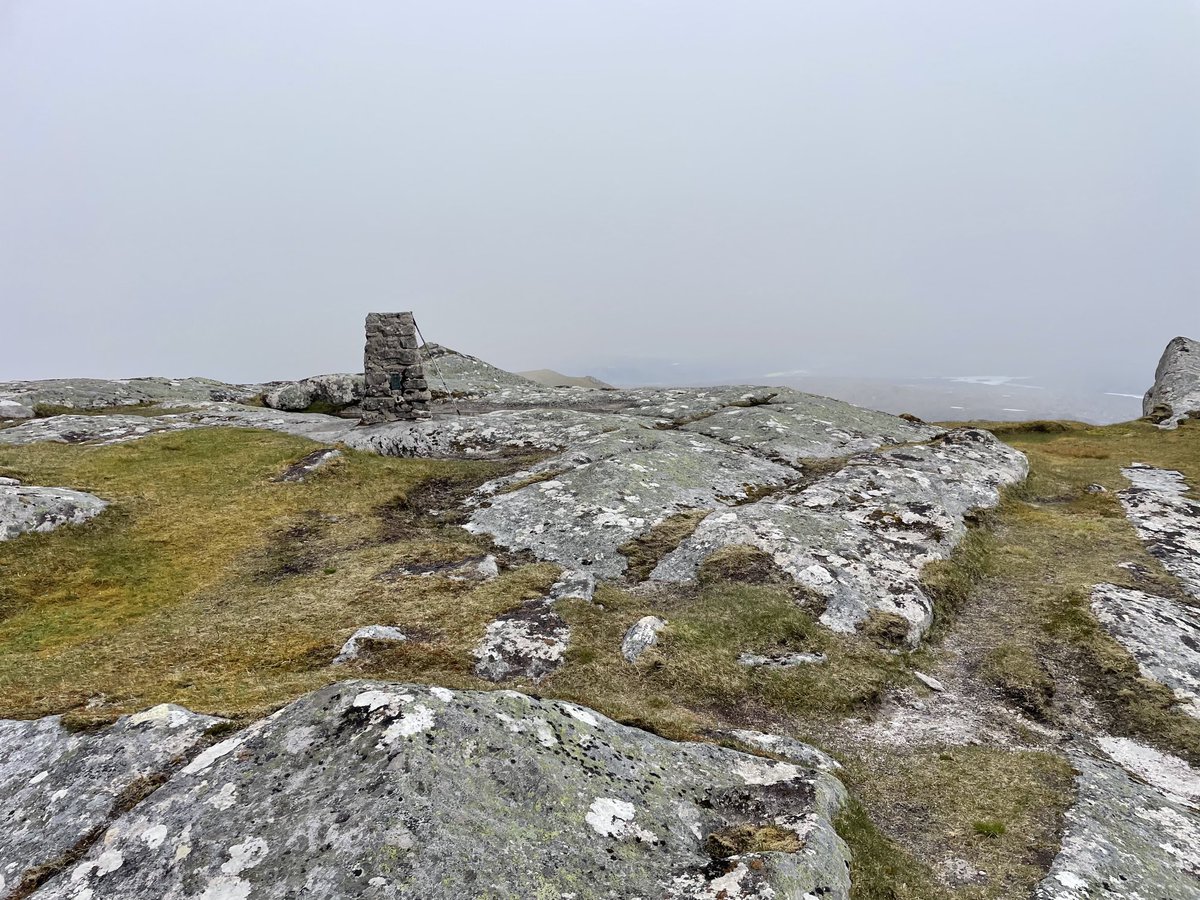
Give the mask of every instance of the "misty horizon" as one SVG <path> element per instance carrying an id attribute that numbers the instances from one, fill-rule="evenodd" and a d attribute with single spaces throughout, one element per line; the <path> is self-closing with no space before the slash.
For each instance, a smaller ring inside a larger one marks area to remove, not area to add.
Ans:
<path id="1" fill-rule="evenodd" d="M 801 371 L 811 376 L 894 380 L 1002 374 L 1102 394 L 1143 392 L 1170 337 L 1200 333 L 1200 5 L 1075 2 L 989 4 L 791 3 L 531 4 L 365 4 L 347 12 L 312 4 L 39 4 L 9 0 L 0 11 L 0 145 L 0 283 L 5 301 L 0 379 L 196 375 L 249 383 L 361 369 L 363 316 L 372 310 L 414 309 L 427 337 L 513 371 L 546 367 L 577 375 L 680 365 L 701 380 Z"/>

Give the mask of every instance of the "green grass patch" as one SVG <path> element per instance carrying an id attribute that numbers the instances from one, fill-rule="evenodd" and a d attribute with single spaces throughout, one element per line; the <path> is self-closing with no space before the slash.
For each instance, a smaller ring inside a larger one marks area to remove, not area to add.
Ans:
<path id="1" fill-rule="evenodd" d="M 885 840 L 862 822 L 863 814 L 851 807 L 839 823 L 839 832 L 862 857 L 858 877 L 872 883 L 856 888 L 853 898 L 917 898 L 953 896 L 962 900 L 999 900 L 1030 896 L 1056 854 L 1064 815 L 1073 798 L 1073 771 L 1065 759 L 1048 753 L 1011 751 L 989 747 L 962 747 L 951 750 L 873 755 L 868 764 L 861 760 L 848 761 L 844 779 L 855 791 L 875 826 L 893 839 Z M 956 886 L 953 893 L 930 884 L 926 867 L 962 859 L 974 870 L 986 872 L 985 878 Z"/>

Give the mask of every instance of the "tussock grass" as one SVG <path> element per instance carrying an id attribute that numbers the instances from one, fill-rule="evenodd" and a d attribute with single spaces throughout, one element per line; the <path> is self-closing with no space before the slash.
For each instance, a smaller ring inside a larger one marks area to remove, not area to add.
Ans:
<path id="1" fill-rule="evenodd" d="M 0 544 L 0 716 L 23 717 L 70 711 L 77 719 L 106 718 L 168 700 L 206 713 L 252 717 L 322 684 L 355 674 L 326 664 L 354 627 L 380 622 L 427 629 L 431 636 L 391 671 L 412 678 L 429 669 L 445 681 L 471 679 L 465 650 L 494 614 L 542 591 L 558 571 L 552 566 L 529 566 L 507 572 L 490 584 L 475 585 L 434 578 L 385 583 L 376 577 L 399 559 L 477 554 L 487 547 L 461 529 L 436 521 L 398 537 L 390 511 L 431 483 L 453 483 L 460 494 L 512 464 L 390 459 L 350 451 L 301 484 L 274 483 L 271 477 L 312 448 L 311 442 L 274 433 L 237 429 L 195 429 L 108 447 L 45 444 L 0 448 L 0 471 L 34 484 L 64 485 L 89 491 L 111 500 L 113 505 L 94 521 Z"/>
<path id="2" fill-rule="evenodd" d="M 617 549 L 628 559 L 626 578 L 634 583 L 644 581 L 663 558 L 675 549 L 696 530 L 700 523 L 712 511 L 707 509 L 695 509 L 669 516 L 646 532 L 627 542 Z"/>
<path id="3" fill-rule="evenodd" d="M 1055 856 L 1063 817 L 1073 798 L 1073 770 L 1063 758 L 1048 753 L 1012 751 L 987 747 L 962 747 L 947 751 L 920 751 L 905 755 L 883 755 L 849 762 L 844 777 L 871 812 L 876 825 L 899 840 L 902 852 L 862 823 L 863 813 L 853 808 L 844 814 L 838 828 L 857 855 L 851 874 L 860 876 L 851 897 L 857 900 L 880 898 L 937 898 L 951 896 L 965 900 L 999 900 L 1029 896 Z M 930 872 L 913 860 L 965 859 L 973 868 L 987 873 L 986 880 L 957 886 L 953 892 L 930 883 Z"/>
<path id="4" fill-rule="evenodd" d="M 1090 593 L 1096 583 L 1109 582 L 1167 596 L 1185 603 L 1196 603 L 1148 552 L 1125 516 L 1115 492 L 1129 486 L 1119 469 L 1136 461 L 1181 471 L 1193 486 L 1200 486 L 1200 423 L 1186 423 L 1175 431 L 1162 431 L 1144 421 L 1101 427 L 1073 426 L 1066 432 L 1043 431 L 1015 432 L 1003 437 L 1030 457 L 1031 476 L 1027 484 L 1011 493 L 997 514 L 999 538 L 993 543 L 989 577 L 978 587 L 1004 599 L 1000 608 L 1008 611 L 995 626 L 1007 635 L 982 662 L 981 673 L 1013 700 L 1034 714 L 1053 709 L 1046 692 L 1046 666 L 1074 679 L 1095 699 L 1110 731 L 1135 737 L 1200 763 L 1200 722 L 1179 712 L 1170 690 L 1141 676 L 1135 661 L 1096 621 L 1090 610 Z M 1106 486 L 1110 493 L 1090 494 L 1084 490 L 1092 482 Z M 1138 564 L 1140 577 L 1118 565 L 1124 561 Z"/>

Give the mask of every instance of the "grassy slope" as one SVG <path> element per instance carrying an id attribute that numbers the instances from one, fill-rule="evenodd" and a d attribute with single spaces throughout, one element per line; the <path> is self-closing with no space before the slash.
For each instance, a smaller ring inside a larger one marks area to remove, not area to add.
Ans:
<path id="1" fill-rule="evenodd" d="M 41 445 L 0 448 L 0 474 L 90 490 L 115 502 L 93 523 L 0 544 L 0 717 L 66 712 L 79 721 L 112 716 L 164 700 L 238 718 L 254 717 L 328 681 L 361 675 L 487 688 L 472 675 L 470 650 L 494 615 L 544 591 L 558 569 L 515 557 L 500 578 L 482 585 L 430 578 L 380 578 L 399 563 L 454 561 L 489 549 L 442 514 L 474 485 L 513 468 L 511 463 L 388 459 L 350 452 L 304 484 L 274 484 L 271 477 L 314 446 L 305 440 L 249 430 L 199 429 L 108 447 Z M 688 589 L 649 591 L 603 585 L 594 604 L 571 601 L 559 605 L 574 632 L 566 668 L 540 685 L 507 685 L 571 699 L 675 737 L 715 737 L 716 729 L 748 724 L 811 737 L 830 721 L 868 713 L 885 690 L 933 663 L 931 653 L 885 655 L 868 640 L 840 638 L 817 626 L 806 602 L 790 587 L 733 566 Z M 1097 630 L 1086 608 L 1091 583 L 1128 578 L 1114 563 L 1133 559 L 1153 571 L 1165 591 L 1178 590 L 1142 548 L 1112 496 L 1083 493 L 1090 481 L 1121 488 L 1120 466 L 1134 459 L 1181 469 L 1200 485 L 1200 427 L 1168 433 L 1137 423 L 1123 426 L 1002 434 L 1031 457 L 1033 476 L 997 513 L 991 530 L 975 532 L 953 560 L 930 571 L 944 633 L 963 604 L 999 598 L 995 659 L 985 675 L 1001 686 L 1028 680 L 1030 657 L 1078 673 L 1121 729 L 1196 758 L 1196 726 L 1170 710 L 1169 694 L 1140 678 L 1125 652 Z M 881 757 L 849 749 L 846 779 L 865 804 L 846 813 L 841 829 L 856 851 L 856 899 L 1017 896 L 1037 879 L 1065 797 L 1063 767 L 1047 755 L 988 749 Z M 332 669 L 327 663 L 354 627 L 378 622 L 398 624 L 421 638 L 349 667 Z M 945 844 L 999 878 L 954 892 L 940 887 L 919 859 Z M 621 634 L 638 617 L 653 613 L 670 621 L 659 645 L 631 667 L 618 656 Z M 828 665 L 773 672 L 739 667 L 737 654 L 774 648 L 828 653 Z M 1003 822 L 1005 834 L 979 833 L 975 824 Z M 648 562 L 663 548 L 645 547 Z"/>

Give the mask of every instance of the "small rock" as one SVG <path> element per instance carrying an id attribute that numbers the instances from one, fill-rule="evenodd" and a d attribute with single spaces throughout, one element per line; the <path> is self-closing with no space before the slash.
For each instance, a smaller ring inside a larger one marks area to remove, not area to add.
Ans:
<path id="1" fill-rule="evenodd" d="M 1099 483 L 1092 483 L 1086 486 L 1085 491 L 1092 494 L 1099 494 L 1108 493 L 1108 489 Z"/>
<path id="2" fill-rule="evenodd" d="M 914 671 L 914 677 L 931 690 L 938 692 L 946 691 L 944 685 L 937 679 L 919 671 Z"/>
<path id="3" fill-rule="evenodd" d="M 570 598 L 591 601 L 594 595 L 596 583 L 594 575 L 580 570 L 567 569 L 563 571 L 559 578 L 551 588 L 549 592 L 549 597 L 552 601 Z"/>
<path id="4" fill-rule="evenodd" d="M 738 663 L 743 666 L 760 668 L 786 668 L 804 665 L 815 665 L 824 664 L 827 660 L 826 655 L 821 653 L 813 653 L 794 652 L 768 655 L 759 655 L 747 653 L 742 653 L 738 659 Z"/>
<path id="5" fill-rule="evenodd" d="M 622 655 L 628 662 L 633 663 L 648 649 L 656 643 L 658 634 L 667 624 L 664 620 L 654 616 L 644 616 L 628 629 L 623 639 L 621 646 Z"/>
<path id="6" fill-rule="evenodd" d="M 0 477 L 0 486 L 18 486 L 22 483 L 18 479 L 7 477 Z"/>
<path id="7" fill-rule="evenodd" d="M 570 637 L 570 629 L 548 600 L 540 599 L 525 604 L 502 615 L 488 625 L 484 636 L 473 652 L 476 659 L 475 671 L 478 676 L 494 682 L 516 678 L 526 678 L 536 683 L 563 666 Z"/>
<path id="8" fill-rule="evenodd" d="M 338 654 L 332 661 L 331 665 L 341 665 L 358 659 L 361 651 L 361 642 L 366 641 L 395 642 L 402 642 L 407 640 L 406 636 L 399 628 L 377 624 L 359 628 L 344 644 Z"/>
<path id="9" fill-rule="evenodd" d="M 335 448 L 322 448 L 309 453 L 290 466 L 273 480 L 277 482 L 290 482 L 294 483 L 303 482 L 308 476 L 331 460 L 342 457 L 341 451 Z"/>

